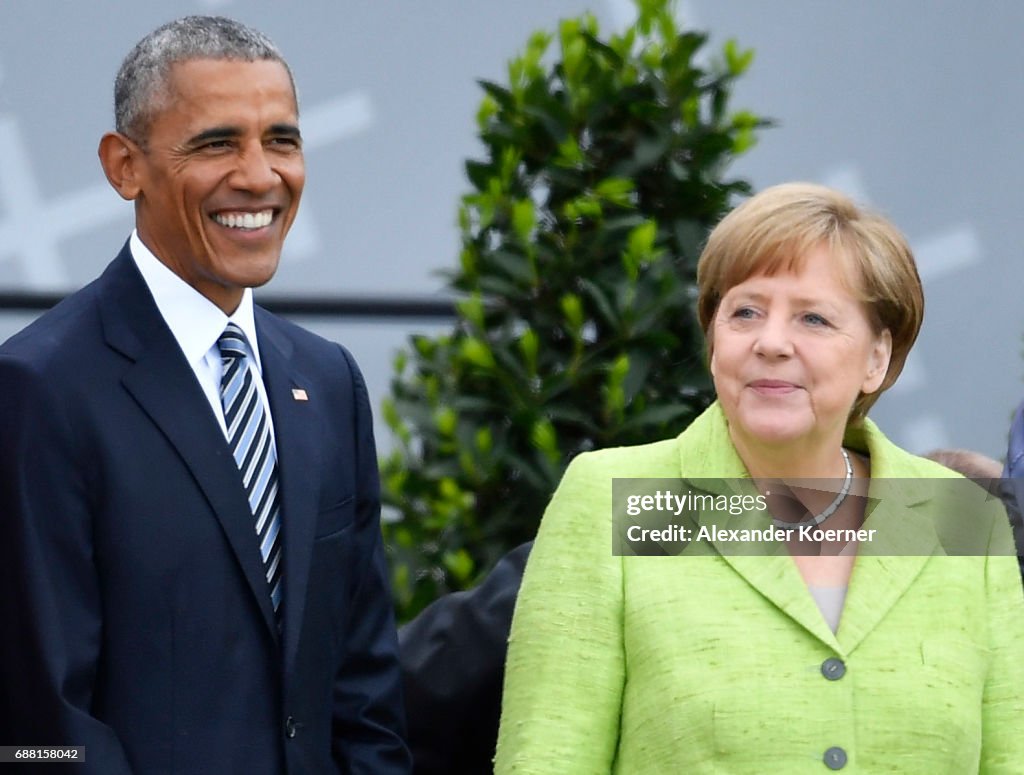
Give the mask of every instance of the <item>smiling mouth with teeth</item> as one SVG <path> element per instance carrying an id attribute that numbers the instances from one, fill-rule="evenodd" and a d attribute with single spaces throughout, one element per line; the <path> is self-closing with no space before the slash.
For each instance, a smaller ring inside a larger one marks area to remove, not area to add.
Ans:
<path id="1" fill-rule="evenodd" d="M 213 220 L 220 225 L 230 228 L 249 230 L 259 229 L 269 225 L 273 219 L 273 210 L 265 210 L 257 213 L 235 213 L 217 214 L 213 215 Z"/>

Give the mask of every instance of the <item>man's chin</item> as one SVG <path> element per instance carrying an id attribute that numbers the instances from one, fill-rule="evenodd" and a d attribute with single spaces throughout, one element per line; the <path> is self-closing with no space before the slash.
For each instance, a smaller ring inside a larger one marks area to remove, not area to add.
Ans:
<path id="1" fill-rule="evenodd" d="M 280 264 L 278 255 L 271 257 L 260 257 L 244 256 L 231 261 L 234 271 L 224 274 L 230 285 L 246 288 L 256 288 L 265 285 L 272 280 L 276 274 Z"/>

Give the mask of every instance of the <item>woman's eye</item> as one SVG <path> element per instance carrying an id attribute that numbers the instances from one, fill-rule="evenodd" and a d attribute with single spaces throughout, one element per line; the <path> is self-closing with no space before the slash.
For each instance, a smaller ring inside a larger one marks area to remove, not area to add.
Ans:
<path id="1" fill-rule="evenodd" d="M 739 307 L 732 313 L 732 317 L 740 319 L 751 319 L 755 317 L 756 313 L 754 309 L 749 307 Z"/>
<path id="2" fill-rule="evenodd" d="M 815 326 L 826 326 L 830 325 L 828 320 L 816 313 L 806 313 L 803 317 L 804 321 L 810 325 Z"/>

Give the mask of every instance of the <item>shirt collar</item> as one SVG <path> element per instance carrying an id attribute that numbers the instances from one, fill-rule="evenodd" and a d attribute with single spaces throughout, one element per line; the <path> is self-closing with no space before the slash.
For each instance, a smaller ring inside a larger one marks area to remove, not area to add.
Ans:
<path id="1" fill-rule="evenodd" d="M 133 229 L 130 239 L 131 254 L 163 318 L 177 341 L 189 364 L 194 368 L 214 346 L 229 321 L 239 326 L 247 338 L 258 369 L 261 365 L 257 340 L 251 289 L 246 288 L 239 306 L 230 317 L 176 274 L 151 252 Z"/>

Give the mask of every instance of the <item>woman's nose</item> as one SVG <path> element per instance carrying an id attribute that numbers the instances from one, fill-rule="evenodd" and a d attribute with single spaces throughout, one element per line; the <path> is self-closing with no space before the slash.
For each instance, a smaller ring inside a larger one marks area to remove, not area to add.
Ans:
<path id="1" fill-rule="evenodd" d="M 779 316 L 773 316 L 769 315 L 758 329 L 754 344 L 754 352 L 762 357 L 771 358 L 785 358 L 793 355 L 793 343 L 790 330 L 786 320 Z"/>

